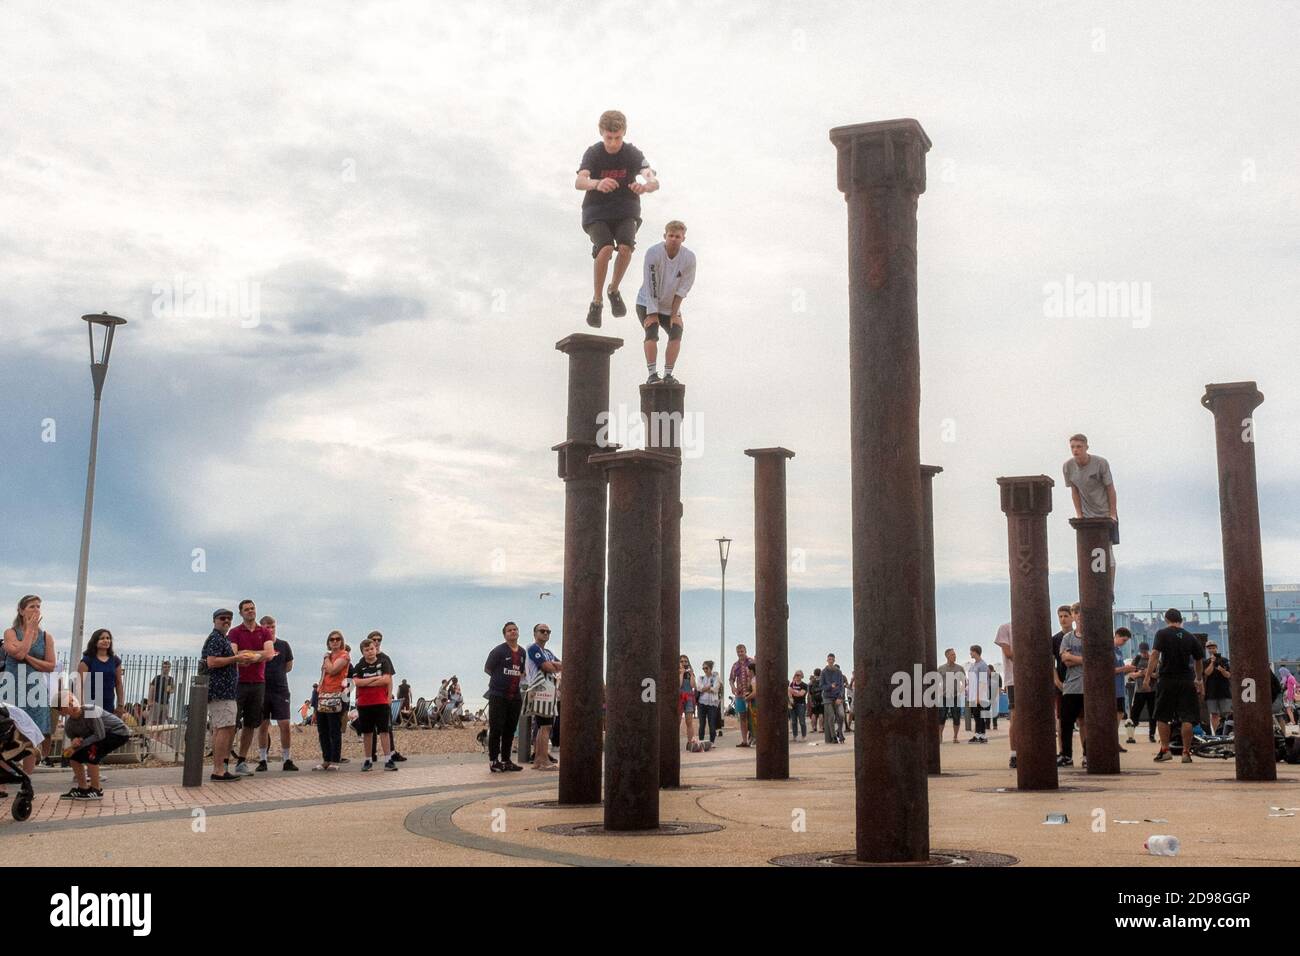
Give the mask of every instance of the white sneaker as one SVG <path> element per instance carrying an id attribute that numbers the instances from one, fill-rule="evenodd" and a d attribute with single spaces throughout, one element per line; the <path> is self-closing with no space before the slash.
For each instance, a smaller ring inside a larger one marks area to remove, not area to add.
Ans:
<path id="1" fill-rule="evenodd" d="M 246 761 L 239 761 L 236 766 L 235 773 L 242 776 L 249 775 L 253 775 L 253 771 L 249 766 Z"/>

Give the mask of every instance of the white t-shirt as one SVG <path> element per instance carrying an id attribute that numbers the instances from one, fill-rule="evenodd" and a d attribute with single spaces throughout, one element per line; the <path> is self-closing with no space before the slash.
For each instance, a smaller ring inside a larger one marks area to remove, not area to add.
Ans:
<path id="1" fill-rule="evenodd" d="M 1012 647 L 1012 628 L 1010 623 L 1005 623 L 999 626 L 995 639 L 995 644 L 1005 649 Z M 1013 660 L 1004 653 L 1003 658 L 1003 669 L 1005 686 L 1010 687 L 1014 685 L 1013 666 Z"/>
<path id="2" fill-rule="evenodd" d="M 988 663 L 982 660 L 973 661 L 967 668 L 968 677 L 966 687 L 967 700 L 969 704 L 978 705 L 985 705 L 989 703 L 990 693 Z"/>
<path id="3" fill-rule="evenodd" d="M 646 250 L 643 268 L 643 283 L 638 293 L 636 303 L 650 312 L 671 314 L 674 296 L 685 297 L 693 285 L 696 268 L 696 255 L 684 246 L 679 247 L 677 255 L 671 258 L 667 255 L 664 243 L 660 242 Z"/>
<path id="4" fill-rule="evenodd" d="M 717 691 L 719 684 L 719 677 L 715 674 L 705 675 L 701 674 L 698 679 L 698 685 L 700 689 L 699 701 L 701 705 L 714 706 L 718 704 L 718 696 Z"/>

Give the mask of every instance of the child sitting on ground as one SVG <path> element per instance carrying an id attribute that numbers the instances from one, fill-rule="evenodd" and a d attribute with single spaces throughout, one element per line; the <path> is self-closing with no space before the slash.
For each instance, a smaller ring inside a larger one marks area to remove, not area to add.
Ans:
<path id="1" fill-rule="evenodd" d="M 68 694 L 59 711 L 66 719 L 64 724 L 65 754 L 68 758 L 74 773 L 74 785 L 61 799 L 87 800 L 102 799 L 103 793 L 100 784 L 99 764 L 105 756 L 123 746 L 129 739 L 130 733 L 125 723 L 115 715 L 96 706 L 85 708 L 75 696 Z"/>

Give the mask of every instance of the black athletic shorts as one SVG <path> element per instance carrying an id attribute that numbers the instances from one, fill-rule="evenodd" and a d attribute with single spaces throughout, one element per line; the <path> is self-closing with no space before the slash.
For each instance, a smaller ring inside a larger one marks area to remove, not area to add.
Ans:
<path id="1" fill-rule="evenodd" d="M 1200 703 L 1193 681 L 1160 678 L 1157 683 L 1155 695 L 1155 720 L 1168 723 L 1184 722 L 1195 723 L 1199 721 Z"/>
<path id="2" fill-rule="evenodd" d="M 601 248 L 612 245 L 627 246 L 635 249 L 635 237 L 641 223 L 640 218 L 626 218 L 624 219 L 595 221 L 583 227 L 592 242 L 592 258 L 596 258 Z"/>
<path id="3" fill-rule="evenodd" d="M 260 727 L 263 717 L 263 705 L 265 693 L 265 683 L 244 683 L 240 682 L 237 688 L 237 725 L 243 728 Z"/>
<path id="4" fill-rule="evenodd" d="M 290 719 L 290 699 L 288 689 L 275 687 L 267 685 L 264 696 L 263 707 L 263 720 L 285 721 Z"/>
<path id="5" fill-rule="evenodd" d="M 672 320 L 671 315 L 663 313 L 653 313 L 658 320 L 660 327 L 666 332 L 670 331 Z M 645 306 L 638 304 L 635 307 L 637 316 L 643 327 L 649 314 Z"/>
<path id="6" fill-rule="evenodd" d="M 116 735 L 110 735 L 104 739 L 83 747 L 74 752 L 69 759 L 78 763 L 94 765 L 98 765 L 104 757 L 122 747 L 130 739 L 126 736 Z"/>
<path id="7" fill-rule="evenodd" d="M 530 715 L 535 724 L 539 726 L 552 726 L 554 722 L 554 716 L 541 716 L 534 714 L 535 715 Z"/>
<path id="8" fill-rule="evenodd" d="M 391 706 L 387 704 L 377 704 L 358 707 L 358 716 L 355 723 L 357 731 L 362 734 L 371 733 L 383 734 L 390 730 L 391 720 Z"/>
<path id="9" fill-rule="evenodd" d="M 1126 714 L 1126 697 L 1117 697 L 1116 700 L 1118 714 L 1122 716 Z"/>

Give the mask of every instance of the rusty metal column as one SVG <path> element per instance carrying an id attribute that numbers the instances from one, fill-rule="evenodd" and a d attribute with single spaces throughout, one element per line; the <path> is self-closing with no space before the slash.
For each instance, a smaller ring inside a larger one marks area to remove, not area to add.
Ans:
<path id="1" fill-rule="evenodd" d="M 565 525 L 562 642 L 564 694 L 558 800 L 562 804 L 600 803 L 603 706 L 606 501 L 606 475 L 601 467 L 589 464 L 588 457 L 600 450 L 601 416 L 609 413 L 610 357 L 624 342 L 619 338 L 575 333 L 559 341 L 555 347 L 569 356 L 568 404 L 565 442 L 557 445 L 559 477 L 565 481 Z"/>
<path id="2" fill-rule="evenodd" d="M 1012 638 L 1016 701 L 1013 720 L 1016 736 L 1018 790 L 1051 790 L 1058 789 L 1053 668 L 1051 640 L 1053 618 L 1049 582 L 1047 515 L 1051 512 L 1053 480 L 1047 476 L 998 477 L 1002 511 L 1007 515 Z"/>
<path id="3" fill-rule="evenodd" d="M 932 143 L 915 119 L 901 119 L 835 128 L 829 134 L 837 150 L 837 185 L 846 197 L 848 216 L 854 667 L 861 680 L 855 690 L 855 727 L 871 731 L 854 733 L 856 785 L 856 853 L 858 861 L 878 863 L 926 862 L 929 858 L 926 742 L 930 725 L 918 689 L 910 707 L 891 706 L 892 674 L 913 674 L 926 658 L 922 596 L 922 498 L 919 449 L 920 376 L 916 245 L 918 196 L 925 190 L 925 155 Z"/>
<path id="4" fill-rule="evenodd" d="M 1083 645 L 1084 675 L 1084 719 L 1087 772 L 1091 775 L 1120 773 L 1120 761 L 1116 710 L 1113 613 L 1109 559 L 1112 522 L 1104 518 L 1071 518 L 1070 523 L 1076 531 L 1080 610 L 1081 614 L 1080 637 Z"/>
<path id="5" fill-rule="evenodd" d="M 662 789 L 679 787 L 681 762 L 678 666 L 680 655 L 680 590 L 681 568 L 681 451 L 685 387 L 678 382 L 641 386 L 641 411 L 647 432 L 646 448 L 673 456 L 676 465 L 662 476 L 661 528 L 662 566 L 660 591 L 661 597 L 661 674 L 658 685 L 665 690 L 659 696 L 659 784 Z"/>
<path id="6" fill-rule="evenodd" d="M 755 651 L 758 710 L 756 750 L 756 779 L 765 780 L 789 779 L 788 664 L 787 539 L 786 502 L 786 460 L 794 457 L 794 452 L 782 447 L 745 450 L 745 454 L 755 459 L 754 507 L 755 512 Z"/>
<path id="7" fill-rule="evenodd" d="M 1271 710 L 1270 670 L 1254 445 L 1253 411 L 1264 399 L 1253 381 L 1207 385 L 1202 404 L 1214 414 L 1219 481 L 1221 520 L 1230 647 L 1237 780 L 1272 781 L 1277 779 Z M 1253 701 L 1242 701 L 1242 679 L 1254 680 Z"/>
<path id="8" fill-rule="evenodd" d="M 608 629 L 605 756 L 604 767 L 604 826 L 610 830 L 650 830 L 659 826 L 659 695 L 676 692 L 676 686 L 662 687 L 660 650 L 661 502 L 663 472 L 675 466 L 672 457 L 649 451 L 634 450 L 593 455 L 590 462 L 605 469 L 609 480 Z"/>
<path id="9" fill-rule="evenodd" d="M 933 478 L 943 471 L 942 467 L 922 464 L 920 468 L 922 496 L 922 569 L 924 577 L 922 595 L 926 645 L 923 672 L 927 676 L 937 674 L 938 662 L 936 606 L 935 594 L 936 582 L 934 544 L 933 496 Z M 943 707 L 928 708 L 931 727 L 926 738 L 927 772 L 931 775 L 941 775 L 941 748 L 943 728 Z"/>

